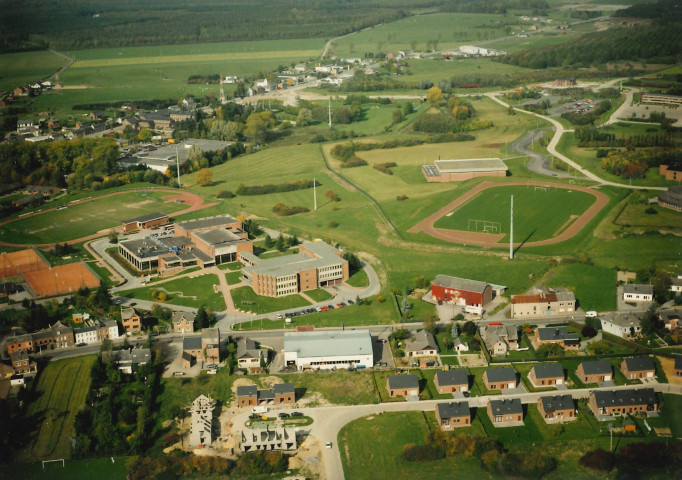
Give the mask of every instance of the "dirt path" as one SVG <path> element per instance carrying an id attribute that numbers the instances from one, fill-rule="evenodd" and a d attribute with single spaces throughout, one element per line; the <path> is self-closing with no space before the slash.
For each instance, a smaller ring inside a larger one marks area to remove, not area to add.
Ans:
<path id="1" fill-rule="evenodd" d="M 180 215 L 206 208 L 217 204 L 215 203 L 205 203 L 202 197 L 197 194 L 185 191 L 179 194 L 177 189 L 155 188 L 150 188 L 151 191 L 170 192 L 174 193 L 174 195 L 163 197 L 164 200 L 171 201 L 181 200 L 190 206 L 186 209 L 173 213 L 173 215 Z M 73 206 L 106 197 L 140 191 L 141 189 L 134 190 L 126 190 L 109 193 L 95 197 L 91 197 L 73 202 L 67 205 Z M 70 245 L 92 240 L 106 235 L 112 230 L 120 227 L 113 227 L 110 229 L 103 230 L 94 234 L 64 242 Z M 58 207 L 54 207 L 0 222 L 0 227 L 4 225 L 38 215 L 42 215 L 51 212 L 56 211 Z M 24 243 L 0 242 L 0 245 L 14 247 L 25 247 L 29 246 L 45 248 L 51 248 L 55 246 L 55 243 L 46 243 L 42 244 Z"/>
<path id="2" fill-rule="evenodd" d="M 502 246 L 499 242 L 505 234 L 486 234 L 482 233 L 438 228 L 434 227 L 436 221 L 451 211 L 460 207 L 484 190 L 491 188 L 516 185 L 521 186 L 546 186 L 581 191 L 592 195 L 597 199 L 585 212 L 558 235 L 552 238 L 522 244 L 527 247 L 547 245 L 563 242 L 573 237 L 607 205 L 609 200 L 607 195 L 592 188 L 578 186 L 574 185 L 542 182 L 517 182 L 495 183 L 487 181 L 480 184 L 409 229 L 408 232 L 413 233 L 423 232 L 433 237 L 452 242 L 489 248 Z M 514 246 L 521 246 L 520 242 Z"/>

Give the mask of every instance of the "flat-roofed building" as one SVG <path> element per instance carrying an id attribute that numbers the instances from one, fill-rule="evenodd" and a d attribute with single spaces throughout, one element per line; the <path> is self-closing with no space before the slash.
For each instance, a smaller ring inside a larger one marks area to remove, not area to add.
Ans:
<path id="1" fill-rule="evenodd" d="M 266 259 L 262 259 L 248 254 L 239 257 L 240 262 L 246 266 L 243 270 L 244 278 L 250 282 L 255 293 L 262 296 L 278 297 L 295 294 L 300 292 L 340 284 L 349 278 L 349 268 L 347 260 L 343 259 L 342 252 L 323 242 L 303 242 L 299 247 L 299 253 Z"/>
<path id="2" fill-rule="evenodd" d="M 600 390 L 590 393 L 588 401 L 588 405 L 596 417 L 600 420 L 608 420 L 610 416 L 615 415 L 617 416 L 642 413 L 647 415 L 658 411 L 658 397 L 652 388 L 612 390 Z"/>
<path id="3" fill-rule="evenodd" d="M 498 158 L 481 158 L 476 159 L 438 160 L 434 161 L 433 165 L 423 165 L 422 172 L 428 182 L 441 182 L 462 181 L 477 177 L 485 176 L 506 177 L 508 168 L 504 162 Z"/>
<path id="4" fill-rule="evenodd" d="M 647 92 L 642 94 L 641 103 L 655 104 L 668 105 L 682 105 L 682 96 L 662 94 L 660 93 L 651 93 Z"/>
<path id="5" fill-rule="evenodd" d="M 172 250 L 155 239 L 148 237 L 144 238 L 120 242 L 118 243 L 118 253 L 138 270 L 143 271 L 157 269 L 159 256 L 172 253 Z"/>
<path id="6" fill-rule="evenodd" d="M 576 374 L 581 381 L 586 384 L 601 382 L 608 382 L 613 380 L 613 368 L 611 364 L 608 360 L 593 360 L 591 361 L 585 361 L 579 364 L 577 369 Z"/>
<path id="7" fill-rule="evenodd" d="M 440 428 L 444 430 L 450 430 L 454 428 L 469 426 L 471 423 L 471 412 L 467 401 L 460 401 L 462 402 L 439 403 L 436 405 L 435 414 L 437 422 Z"/>
<path id="8" fill-rule="evenodd" d="M 562 395 L 543 396 L 538 398 L 537 405 L 538 411 L 546 423 L 560 423 L 576 420 L 574 400 L 571 395 L 566 394 Z"/>
<path id="9" fill-rule="evenodd" d="M 566 291 L 543 291 L 541 292 L 532 294 L 512 295 L 511 300 L 511 314 L 513 319 L 538 318 L 553 316 L 564 316 L 573 314 L 575 311 L 575 305 L 576 301 L 573 293 Z"/>
<path id="10" fill-rule="evenodd" d="M 169 224 L 170 220 L 168 215 L 160 212 L 155 212 L 146 215 L 127 220 L 122 221 L 123 234 L 127 234 L 137 230 L 158 228 Z"/>
<path id="11" fill-rule="evenodd" d="M 371 368 L 373 364 L 373 350 L 371 337 L 368 330 L 345 330 L 341 331 L 287 332 L 284 336 L 284 359 L 286 367 L 294 367 L 298 370 L 311 369 L 318 369 L 329 370 L 339 368 Z"/>

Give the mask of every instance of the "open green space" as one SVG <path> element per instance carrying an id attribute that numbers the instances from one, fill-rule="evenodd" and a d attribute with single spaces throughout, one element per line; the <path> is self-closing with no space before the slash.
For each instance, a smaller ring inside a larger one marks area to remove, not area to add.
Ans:
<path id="1" fill-rule="evenodd" d="M 332 295 L 326 290 L 320 288 L 311 290 L 306 291 L 305 294 L 317 302 L 321 302 L 326 301 L 332 298 Z"/>
<path id="2" fill-rule="evenodd" d="M 30 82 L 38 81 L 54 73 L 60 68 L 67 63 L 68 60 L 62 56 L 48 51 L 35 51 L 31 52 L 13 53 L 0 55 L 0 71 L 2 74 L 0 77 L 0 92 L 12 90 L 16 87 L 25 85 Z"/>
<path id="3" fill-rule="evenodd" d="M 668 425 L 672 432 L 674 438 L 680 438 L 682 435 L 682 415 L 679 414 L 682 410 L 682 396 L 671 394 L 662 394 L 663 404 L 661 411 L 661 415 L 666 420 Z"/>
<path id="4" fill-rule="evenodd" d="M 558 188 L 518 186 L 501 186 L 482 191 L 464 205 L 436 221 L 435 226 L 441 228 L 459 230 L 483 231 L 483 221 L 499 223 L 499 233 L 505 233 L 503 240 L 508 240 L 510 225 L 509 213 L 512 195 L 514 199 L 514 235 L 516 241 L 534 241 L 547 239 L 556 236 L 566 228 L 566 224 L 582 214 L 595 201 L 595 197 L 587 193 Z M 478 227 L 473 226 L 478 219 Z M 537 205 L 543 205 L 540 210 Z"/>
<path id="5" fill-rule="evenodd" d="M 35 461 L 48 459 L 63 458 L 69 459 L 71 455 L 71 446 L 70 437 L 75 436 L 73 422 L 77 413 L 83 405 L 90 386 L 90 368 L 94 360 L 94 356 L 82 356 L 80 357 L 50 362 L 40 375 L 36 389 L 40 394 L 37 400 L 29 405 L 28 415 L 39 419 L 38 430 L 32 440 L 20 454 L 18 460 L 25 461 Z"/>
<path id="6" fill-rule="evenodd" d="M 310 305 L 310 303 L 298 294 L 279 297 L 269 297 L 257 295 L 250 286 L 244 286 L 231 290 L 230 292 L 236 308 L 240 310 L 260 314 L 273 312 Z"/>
<path id="7" fill-rule="evenodd" d="M 156 291 L 167 293 L 167 298 L 164 303 L 182 306 L 197 308 L 204 305 L 214 311 L 224 311 L 226 308 L 222 292 L 214 292 L 214 285 L 219 285 L 219 280 L 215 274 L 205 274 L 196 276 L 179 278 L 168 282 L 154 284 L 153 286 L 127 290 L 119 292 L 120 296 L 150 301 L 159 301 L 153 297 L 152 292 Z"/>
<path id="8" fill-rule="evenodd" d="M 616 271 L 611 268 L 579 263 L 573 263 L 559 267 L 547 282 L 547 286 L 554 287 L 564 287 L 575 293 L 577 299 L 581 308 L 585 310 L 606 311 L 616 310 Z"/>
<path id="9" fill-rule="evenodd" d="M 45 464 L 44 468 L 42 462 L 4 465 L 0 465 L 0 479 L 42 480 L 48 478 L 52 480 L 69 480 L 91 478 L 96 478 L 100 480 L 121 480 L 125 478 L 128 472 L 126 466 L 127 457 L 114 457 L 113 462 L 109 456 L 105 458 L 78 460 L 66 460 L 63 467 L 61 461 Z"/>
<path id="10" fill-rule="evenodd" d="M 238 272 L 229 272 L 225 274 L 225 277 L 228 285 L 232 285 L 239 284 L 241 281 L 241 272 L 237 271 Z"/>
<path id="11" fill-rule="evenodd" d="M 317 395 L 321 398 L 317 401 L 313 400 L 311 404 L 328 402 L 337 405 L 357 405 L 378 403 L 378 398 L 375 390 L 371 372 L 337 370 L 333 372 L 316 372 L 312 374 L 299 374 L 279 375 L 284 381 L 294 383 L 297 390 L 305 389 L 304 395 L 310 400 Z"/>
<path id="12" fill-rule="evenodd" d="M 172 194 L 168 192 L 137 191 L 105 197 L 98 198 L 63 209 L 40 214 L 15 221 L 5 225 L 0 230 L 0 240 L 8 242 L 32 244 L 62 242 L 79 238 L 96 233 L 102 230 L 119 226 L 121 221 L 155 212 L 172 213 L 186 208 L 186 206 L 175 202 L 162 200 Z"/>
<path id="13" fill-rule="evenodd" d="M 361 269 L 356 271 L 350 276 L 346 282 L 350 286 L 363 288 L 369 286 L 369 279 L 364 269 Z"/>

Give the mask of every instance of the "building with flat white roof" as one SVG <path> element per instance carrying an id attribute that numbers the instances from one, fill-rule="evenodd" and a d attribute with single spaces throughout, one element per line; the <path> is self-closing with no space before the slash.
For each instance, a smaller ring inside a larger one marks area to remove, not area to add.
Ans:
<path id="1" fill-rule="evenodd" d="M 346 330 L 342 331 L 288 332 L 284 335 L 284 358 L 286 366 L 295 366 L 298 370 L 311 369 L 358 368 L 369 368 L 373 366 L 373 352 L 371 336 L 368 330 Z"/>
<path id="2" fill-rule="evenodd" d="M 507 173 L 508 168 L 504 162 L 498 158 L 482 158 L 478 159 L 435 160 L 433 165 L 422 165 L 422 172 L 428 182 L 446 182 L 467 180 L 475 177 L 486 176 L 492 176 L 505 177 Z"/>

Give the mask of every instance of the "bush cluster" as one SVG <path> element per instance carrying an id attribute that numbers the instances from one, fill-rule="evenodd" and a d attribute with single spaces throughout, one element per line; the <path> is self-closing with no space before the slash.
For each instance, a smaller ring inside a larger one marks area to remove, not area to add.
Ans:
<path id="1" fill-rule="evenodd" d="M 273 206 L 272 210 L 276 215 L 281 216 L 288 216 L 295 215 L 301 213 L 305 213 L 311 211 L 307 207 L 297 206 L 289 206 L 281 203 L 277 203 L 277 204 Z"/>
<path id="2" fill-rule="evenodd" d="M 319 182 L 312 180 L 301 179 L 296 181 L 278 184 L 272 184 L 249 186 L 245 186 L 244 184 L 240 184 L 236 191 L 236 194 L 245 196 L 254 195 L 263 195 L 273 193 L 279 193 L 311 188 L 314 186 L 320 186 Z"/>
<path id="3" fill-rule="evenodd" d="M 374 168 L 383 173 L 389 175 L 393 175 L 391 168 L 396 166 L 398 165 L 394 162 L 387 162 L 383 163 L 379 163 L 373 165 Z"/>

